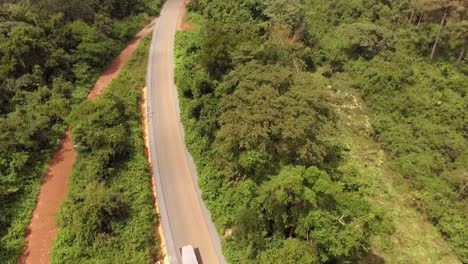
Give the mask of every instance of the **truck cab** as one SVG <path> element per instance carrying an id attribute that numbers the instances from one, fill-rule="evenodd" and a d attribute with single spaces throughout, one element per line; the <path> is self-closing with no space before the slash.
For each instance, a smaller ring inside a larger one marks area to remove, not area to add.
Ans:
<path id="1" fill-rule="evenodd" d="M 182 247 L 181 251 L 182 259 L 182 264 L 198 264 L 198 261 L 196 256 L 194 247 L 191 245 L 187 245 L 183 247 Z"/>

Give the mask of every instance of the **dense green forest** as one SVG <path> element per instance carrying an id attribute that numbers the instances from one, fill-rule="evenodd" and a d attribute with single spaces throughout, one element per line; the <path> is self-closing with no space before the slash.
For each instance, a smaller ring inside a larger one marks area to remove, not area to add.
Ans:
<path id="1" fill-rule="evenodd" d="M 24 244 L 24 235 L 32 213 L 47 163 L 63 137 L 71 109 L 83 101 L 99 74 L 105 67 L 143 25 L 159 12 L 162 2 L 158 0 L 129 0 L 125 1 L 109 0 L 82 0 L 78 1 L 46 0 L 33 1 L 25 0 L 0 0 L 0 7 L 0 263 L 16 263 Z M 135 209 L 131 206 L 141 206 L 149 197 L 143 197 L 132 205 L 125 205 L 129 198 L 136 199 L 136 195 L 150 192 L 137 189 L 123 197 L 103 187 L 104 181 L 90 185 L 84 194 L 102 207 L 102 212 L 98 213 L 100 223 L 91 222 L 90 215 L 87 221 L 78 223 L 83 228 L 90 228 L 87 233 L 68 222 L 73 231 L 84 239 L 77 242 L 83 247 L 87 246 L 97 233 L 112 236 L 110 230 L 119 229 L 113 225 L 113 218 L 126 219 Z M 154 237 L 135 244 L 134 255 L 144 251 L 148 255 L 147 247 L 142 247 L 142 243 L 154 243 Z M 92 210 L 89 214 L 93 214 L 97 204 L 82 204 L 90 201 L 83 198 L 81 206 Z M 144 170 L 141 159 L 136 165 L 128 165 L 127 170 Z M 117 100 L 108 111 L 123 111 Z M 149 221 L 142 224 L 135 224 L 142 230 L 153 224 Z M 56 263 L 64 263 L 57 252 L 53 257 Z M 75 249 L 75 253 L 69 252 L 67 256 L 77 257 L 80 249 Z M 135 146 L 126 144 L 122 146 L 127 152 Z M 127 131 L 127 136 L 134 136 L 138 131 Z M 104 141 L 105 142 L 88 142 L 92 144 L 116 143 Z M 118 205 L 128 206 L 127 210 L 120 210 Z M 140 214 L 153 213 L 146 208 Z M 82 168 L 84 162 L 78 162 L 78 167 Z M 68 220 L 62 217 L 60 223 L 64 223 Z M 60 236 L 61 242 L 67 238 Z M 131 130 L 128 124 L 125 130 Z M 112 122 L 122 121 L 120 118 Z M 122 188 L 118 185 L 113 188 Z"/>
<path id="2" fill-rule="evenodd" d="M 375 178 L 382 182 L 391 177 L 400 177 L 393 189 L 408 186 L 408 194 L 398 193 L 393 197 L 410 196 L 408 208 L 415 210 L 422 220 L 433 225 L 459 259 L 449 263 L 468 262 L 468 174 L 468 71 L 466 49 L 468 37 L 467 2 L 460 0 L 332 0 L 194 0 L 189 3 L 190 21 L 196 25 L 193 31 L 178 33 L 176 40 L 176 76 L 187 143 L 197 165 L 203 197 L 222 236 L 224 254 L 230 263 L 442 263 L 441 259 L 428 261 L 418 256 L 418 252 L 404 260 L 386 258 L 391 246 L 376 247 L 376 238 L 403 244 L 395 230 L 402 219 L 395 218 L 388 201 L 375 201 L 381 186 L 374 186 Z M 356 161 L 349 155 L 362 147 L 358 144 L 344 144 L 340 138 L 349 135 L 343 128 L 343 116 L 350 117 L 347 124 L 360 122 L 351 118 L 356 115 L 343 114 L 343 108 L 366 110 L 365 124 L 352 135 L 363 134 L 379 149 L 362 158 L 379 160 L 375 166 L 385 168 L 386 174 L 372 174 L 360 169 L 365 161 Z M 428 238 L 422 232 L 418 237 L 424 244 Z M 343 90 L 358 96 L 343 97 Z"/>

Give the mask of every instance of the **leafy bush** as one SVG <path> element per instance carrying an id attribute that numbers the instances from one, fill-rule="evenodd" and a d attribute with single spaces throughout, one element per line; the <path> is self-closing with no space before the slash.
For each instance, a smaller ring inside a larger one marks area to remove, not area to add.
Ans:
<path id="1" fill-rule="evenodd" d="M 324 140 L 326 133 L 338 136 L 334 109 L 329 105 L 332 83 L 353 80 L 347 85 L 360 91 L 371 113 L 370 120 L 374 132 L 372 136 L 390 155 L 390 166 L 403 175 L 413 191 L 414 205 L 432 221 L 450 242 L 462 261 L 466 262 L 466 214 L 466 181 L 466 118 L 467 71 L 462 38 L 464 6 L 460 1 L 306 1 L 257 0 L 247 1 L 197 0 L 190 3 L 191 17 L 201 27 L 194 31 L 179 33 L 176 39 L 176 76 L 188 146 L 197 164 L 203 196 L 221 233 L 227 234 L 224 240 L 224 255 L 233 263 L 268 263 L 297 248 L 307 248 L 308 254 L 296 256 L 304 262 L 339 263 L 357 263 L 369 248 L 369 236 L 390 229 L 384 215 L 367 203 L 366 191 L 359 181 L 359 175 L 341 168 L 343 146 Z M 306 181 L 301 169 L 313 171 L 313 167 L 329 177 L 323 183 L 329 192 L 329 201 L 312 205 L 313 198 L 302 194 L 315 192 L 315 183 Z M 359 224 L 349 226 L 343 212 L 350 213 Z M 339 197 L 346 197 L 346 206 L 342 206 Z"/>
<path id="2" fill-rule="evenodd" d="M 137 15 L 146 11 L 145 5 L 151 5 L 151 15 L 158 14 L 162 0 L 101 1 L 99 6 L 96 1 L 84 1 L 41 0 L 37 1 L 0 1 L 0 179 L 0 263 L 16 263 L 24 245 L 24 235 L 36 202 L 42 177 L 46 171 L 45 167 L 64 134 L 66 120 L 72 106 L 82 102 L 102 70 L 124 46 L 126 41 L 141 28 L 142 23 L 149 20 L 148 15 Z M 129 135 L 127 131 L 114 131 L 116 136 Z M 106 143 L 115 144 L 120 140 L 116 139 Z"/>
<path id="3" fill-rule="evenodd" d="M 152 263 L 154 256 L 159 254 L 156 250 L 156 238 L 154 229 L 157 219 L 153 208 L 154 202 L 151 194 L 150 175 L 143 149 L 144 145 L 142 138 L 140 104 L 141 90 L 144 84 L 150 39 L 144 38 L 131 59 L 119 76 L 113 81 L 103 97 L 94 102 L 87 101 L 74 108 L 69 119 L 74 144 L 77 145 L 78 155 L 69 183 L 69 192 L 58 216 L 59 233 L 54 241 L 51 256 L 51 263 L 106 263 L 113 262 L 136 263 Z"/>
<path id="4" fill-rule="evenodd" d="M 215 40 L 220 32 L 209 27 L 176 34 L 176 80 L 179 91 L 183 121 L 186 132 L 186 141 L 198 168 L 203 197 L 211 213 L 220 233 L 229 232 L 223 243 L 224 254 L 231 263 L 273 263 L 278 262 L 329 263 L 341 261 L 354 261 L 367 250 L 370 234 L 379 232 L 383 223 L 383 213 L 376 210 L 366 201 L 365 186 L 358 181 L 358 176 L 353 172 L 338 170 L 342 147 L 322 139 L 323 132 L 334 125 L 335 115 L 326 98 L 327 80 L 320 75 L 306 72 L 298 72 L 289 58 L 267 56 L 283 48 L 275 45 L 273 41 L 251 52 L 250 59 L 236 60 L 239 64 L 215 73 L 210 70 L 220 68 L 210 61 L 218 55 L 209 53 L 209 47 L 205 46 L 203 36 L 208 35 Z M 212 8 L 220 8 L 221 2 L 215 1 L 205 7 L 210 13 Z M 236 53 L 237 45 L 243 45 L 235 42 L 229 42 L 229 49 Z M 197 14 L 191 14 L 202 25 L 206 24 Z M 212 14 L 208 13 L 204 19 L 208 19 Z M 238 5 L 235 1 L 228 5 Z M 273 37 L 283 38 L 280 34 Z"/>

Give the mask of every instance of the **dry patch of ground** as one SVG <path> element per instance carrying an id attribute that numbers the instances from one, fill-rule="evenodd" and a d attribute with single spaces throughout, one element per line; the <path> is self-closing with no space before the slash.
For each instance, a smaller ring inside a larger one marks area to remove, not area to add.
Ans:
<path id="1" fill-rule="evenodd" d="M 402 176 L 391 169 L 389 158 L 379 144 L 372 140 L 371 136 L 373 132 L 366 109 L 356 92 L 351 89 L 345 89 L 346 85 L 341 85 L 339 82 L 332 86 L 327 87 L 330 91 L 332 100 L 339 118 L 337 125 L 340 133 L 334 140 L 346 146 L 349 150 L 346 155 L 347 162 L 342 166 L 358 169 L 364 181 L 368 184 L 372 203 L 383 211 L 393 224 L 395 230 L 391 235 L 375 236 L 371 238 L 371 246 L 373 250 L 361 263 L 391 263 L 400 264 L 412 263 L 416 264 L 437 263 L 444 263 L 451 264 L 460 263 L 454 252 L 430 221 L 414 207 L 414 200 L 412 191 Z"/>
<path id="2" fill-rule="evenodd" d="M 113 79 L 117 77 L 120 72 L 126 64 L 137 47 L 143 37 L 150 32 L 151 32 L 155 22 L 154 20 L 139 32 L 135 36 L 128 44 L 126 48 L 116 57 L 104 72 L 97 81 L 92 89 L 88 95 L 88 100 L 94 100 L 102 94 L 109 85 Z"/>
<path id="3" fill-rule="evenodd" d="M 191 1 L 189 0 L 184 2 L 186 3 L 181 7 L 182 9 L 178 25 L 177 29 L 178 31 L 193 30 L 193 25 L 188 22 L 187 23 L 186 17 L 187 19 L 187 10 L 186 5 Z"/>
<path id="4" fill-rule="evenodd" d="M 55 154 L 50 163 L 49 168 L 42 185 L 37 205 L 35 209 L 29 226 L 26 235 L 26 247 L 19 261 L 20 264 L 46 264 L 50 263 L 48 254 L 50 250 L 52 241 L 55 237 L 58 231 L 55 220 L 55 216 L 67 194 L 67 181 L 68 177 L 71 173 L 76 156 L 76 152 L 72 144 L 70 131 L 67 131 L 64 139 L 61 144 L 59 149 Z"/>

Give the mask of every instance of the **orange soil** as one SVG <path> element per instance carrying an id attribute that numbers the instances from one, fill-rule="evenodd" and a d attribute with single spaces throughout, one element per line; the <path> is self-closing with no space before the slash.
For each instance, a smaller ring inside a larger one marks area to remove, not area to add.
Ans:
<path id="1" fill-rule="evenodd" d="M 76 156 L 76 152 L 73 146 L 71 138 L 71 132 L 67 130 L 65 137 L 59 149 L 55 154 L 49 166 L 48 172 L 44 179 L 35 209 L 25 237 L 25 247 L 22 255 L 19 261 L 20 264 L 47 264 L 50 262 L 49 257 L 49 252 L 53 241 L 58 231 L 55 217 L 61 205 L 67 194 L 67 187 L 68 177 L 70 176 Z M 142 38 L 151 31 L 154 21 L 140 31 L 122 52 L 114 60 L 98 80 L 88 96 L 88 100 L 94 100 L 104 92 L 113 79 L 117 76 L 128 61 Z"/>
<path id="2" fill-rule="evenodd" d="M 181 13 L 180 18 L 177 29 L 178 31 L 193 30 L 193 25 L 192 25 L 186 21 L 187 13 L 187 11 L 186 4 L 190 2 L 190 0 L 186 0 L 184 5 L 182 6 L 182 10 L 183 9 Z"/>
<path id="3" fill-rule="evenodd" d="M 154 21 L 148 25 L 144 28 L 129 42 L 127 46 L 112 62 L 100 77 L 88 95 L 88 100 L 94 100 L 101 95 L 111 82 L 117 76 L 128 61 L 141 40 L 145 35 L 151 31 L 154 24 Z"/>
<path id="4" fill-rule="evenodd" d="M 59 149 L 55 154 L 50 163 L 49 168 L 42 185 L 37 205 L 34 211 L 33 216 L 27 231 L 26 242 L 26 247 L 20 259 L 21 264 L 31 263 L 38 264 L 45 264 L 49 263 L 49 257 L 48 253 L 50 249 L 52 241 L 56 235 L 58 230 L 55 224 L 55 216 L 61 205 L 62 200 L 66 197 L 67 191 L 67 178 L 71 173 L 73 164 L 76 157 L 76 152 L 72 144 L 70 132 L 67 131 Z"/>
<path id="5" fill-rule="evenodd" d="M 159 209 L 157 204 L 155 184 L 153 175 L 151 175 L 151 184 L 154 206 L 158 218 L 158 222 L 155 228 L 158 239 L 159 245 L 157 245 L 161 252 L 161 256 L 154 256 L 154 263 L 169 263 L 167 256 L 165 241 L 164 240 L 162 227 L 160 223 L 159 213 Z M 146 119 L 147 119 L 147 114 L 146 110 L 147 104 L 146 87 L 143 89 L 141 101 L 142 125 L 143 135 L 145 147 L 144 146 L 145 155 L 147 159 L 149 167 L 151 174 L 151 160 L 149 148 L 149 144 L 148 131 Z"/>

